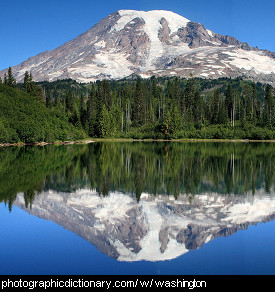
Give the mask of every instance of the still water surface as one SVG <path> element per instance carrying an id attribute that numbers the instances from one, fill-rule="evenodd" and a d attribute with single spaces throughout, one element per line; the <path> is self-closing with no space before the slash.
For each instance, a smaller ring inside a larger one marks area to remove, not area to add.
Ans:
<path id="1" fill-rule="evenodd" d="M 0 220 L 1 224 L 0 249 L 0 274 L 175 274 L 275 274 L 275 202 L 274 189 L 275 167 L 275 143 L 216 143 L 112 142 L 97 142 L 86 145 L 79 145 L 9 148 L 0 148 Z"/>

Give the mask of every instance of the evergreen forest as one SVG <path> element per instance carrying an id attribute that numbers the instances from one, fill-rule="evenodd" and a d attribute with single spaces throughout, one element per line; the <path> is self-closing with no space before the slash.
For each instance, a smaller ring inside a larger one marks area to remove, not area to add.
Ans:
<path id="1" fill-rule="evenodd" d="M 26 143 L 82 140 L 90 138 L 168 139 L 235 139 L 270 140 L 275 138 L 275 89 L 270 85 L 251 81 L 240 77 L 235 79 L 223 78 L 213 80 L 198 78 L 167 78 L 154 76 L 148 79 L 142 79 L 138 76 L 122 80 L 110 81 L 105 80 L 87 84 L 81 84 L 71 79 L 48 82 L 33 82 L 31 72 L 26 71 L 23 83 L 17 84 L 10 67 L 8 72 L 0 82 L 0 143 Z"/>

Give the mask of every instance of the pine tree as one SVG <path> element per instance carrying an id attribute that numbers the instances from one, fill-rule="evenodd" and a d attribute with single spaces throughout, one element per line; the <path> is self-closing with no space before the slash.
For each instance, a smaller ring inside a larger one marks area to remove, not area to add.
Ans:
<path id="1" fill-rule="evenodd" d="M 240 101 L 240 124 L 241 128 L 244 128 L 246 123 L 246 102 L 244 98 L 242 97 L 244 96 L 241 96 Z"/>
<path id="2" fill-rule="evenodd" d="M 219 110 L 218 115 L 218 124 L 222 124 L 226 125 L 228 122 L 227 114 L 227 110 L 225 104 L 225 98 L 223 98 L 221 97 L 219 101 L 219 107 L 218 105 Z M 234 118 L 233 119 L 232 126 L 234 126 Z M 234 113 L 233 112 L 233 117 L 234 117 Z"/>
<path id="3" fill-rule="evenodd" d="M 129 131 L 131 123 L 131 104 L 129 96 L 126 100 L 125 117 L 126 115 L 126 130 Z"/>
<path id="4" fill-rule="evenodd" d="M 6 86 L 8 84 L 8 80 L 6 72 L 4 75 L 4 80 L 3 82 Z"/>
<path id="5" fill-rule="evenodd" d="M 123 125 L 124 121 L 122 113 L 122 110 L 120 106 L 118 101 L 113 104 L 110 114 L 110 117 L 112 122 L 111 123 L 111 131 L 112 135 L 114 135 L 119 132 L 123 132 Z"/>
<path id="6" fill-rule="evenodd" d="M 196 89 L 195 81 L 193 78 L 189 78 L 191 79 L 188 79 L 184 89 L 183 91 L 182 104 L 182 111 L 184 123 L 187 125 L 191 123 L 193 123 L 194 117 L 194 101 Z"/>
<path id="7" fill-rule="evenodd" d="M 210 114 L 209 116 L 211 124 L 219 124 L 220 122 L 220 114 L 221 98 L 220 93 L 218 89 L 216 89 L 213 94 L 210 100 Z"/>
<path id="8" fill-rule="evenodd" d="M 28 91 L 29 76 L 28 70 L 27 72 L 26 70 L 24 77 L 23 86 L 23 90 Z"/>
<path id="9" fill-rule="evenodd" d="M 110 137 L 111 133 L 111 122 L 110 115 L 107 108 L 106 109 L 105 103 L 102 108 L 102 112 L 101 113 L 99 122 L 100 132 L 100 137 Z"/>
<path id="10" fill-rule="evenodd" d="M 36 96 L 38 100 L 42 103 L 45 103 L 44 96 L 44 91 L 41 85 L 37 85 L 36 88 Z"/>
<path id="11" fill-rule="evenodd" d="M 16 87 L 16 81 L 14 77 L 13 76 L 11 67 L 10 66 L 8 70 L 7 85 L 11 87 Z"/>
<path id="12" fill-rule="evenodd" d="M 102 84 L 103 94 L 103 98 L 104 104 L 105 104 L 107 109 L 110 110 L 112 105 L 112 100 L 111 95 L 110 84 L 108 80 L 103 80 Z"/>
<path id="13" fill-rule="evenodd" d="M 154 76 L 153 75 L 150 79 L 151 88 L 152 94 L 155 98 L 158 97 L 158 90 L 157 86 L 156 77 Z"/>
<path id="14" fill-rule="evenodd" d="M 167 110 L 164 120 L 163 128 L 163 132 L 167 138 L 169 137 L 172 132 L 172 118 L 170 110 Z"/>
<path id="15" fill-rule="evenodd" d="M 253 122 L 257 122 L 257 121 L 259 117 L 259 102 L 257 96 L 257 88 L 256 83 L 253 83 L 252 94 L 252 120 Z"/>
<path id="16" fill-rule="evenodd" d="M 234 92 L 235 113 L 235 118 L 236 120 L 240 120 L 240 96 L 239 89 L 236 88 Z"/>
<path id="17" fill-rule="evenodd" d="M 36 87 L 33 81 L 33 77 L 31 72 L 30 71 L 29 78 L 29 89 L 30 93 L 31 93 L 35 94 L 36 92 Z"/>
<path id="18" fill-rule="evenodd" d="M 269 127 L 274 126 L 274 118 L 273 114 L 274 110 L 274 98 L 271 85 L 267 85 L 265 91 L 265 96 L 264 111 L 263 115 L 264 119 L 264 125 Z"/>
<path id="19" fill-rule="evenodd" d="M 182 130 L 183 121 L 182 118 L 178 105 L 174 105 L 171 112 L 171 133 L 176 133 Z"/>
<path id="20" fill-rule="evenodd" d="M 68 91 L 67 92 L 65 96 L 65 108 L 66 112 L 72 112 L 73 110 L 73 100 L 72 91 L 70 90 Z"/>
<path id="21" fill-rule="evenodd" d="M 46 107 L 49 107 L 47 108 L 51 107 L 51 95 L 49 87 L 47 85 L 45 95 L 46 104 Z"/>
<path id="22" fill-rule="evenodd" d="M 83 130 L 84 128 L 85 130 L 87 118 L 87 113 L 85 107 L 84 99 L 83 95 L 81 95 L 80 100 L 80 119 Z"/>
<path id="23" fill-rule="evenodd" d="M 174 81 L 173 88 L 174 86 L 174 92 L 173 96 L 175 101 L 180 109 L 181 105 L 181 91 L 180 82 L 178 77 L 176 77 Z"/>
<path id="24" fill-rule="evenodd" d="M 201 95 L 197 89 L 194 94 L 194 111 L 193 109 L 194 116 L 194 120 L 195 126 L 200 127 L 202 123 L 203 117 L 203 99 Z"/>
<path id="25" fill-rule="evenodd" d="M 144 94 L 142 84 L 141 78 L 139 77 L 136 82 L 136 84 L 134 94 L 134 104 L 133 121 L 135 125 L 136 126 L 138 126 L 143 125 L 146 119 L 145 115 L 146 113 L 146 107 Z"/>
<path id="26" fill-rule="evenodd" d="M 92 87 L 87 103 L 87 121 L 86 125 L 87 127 L 86 131 L 89 136 L 92 137 L 95 135 L 95 131 L 96 115 L 96 108 L 95 95 L 95 91 L 94 87 Z"/>
<path id="27" fill-rule="evenodd" d="M 60 97 L 61 99 L 60 95 L 60 91 L 56 88 L 55 87 L 54 96 L 54 101 L 53 105 L 56 107 L 57 106 L 60 104 Z"/>
<path id="28" fill-rule="evenodd" d="M 171 79 L 169 79 L 167 83 L 166 96 L 169 104 L 170 106 L 170 104 L 174 99 L 174 87 Z"/>
<path id="29" fill-rule="evenodd" d="M 102 110 L 104 103 L 104 93 L 103 86 L 101 81 L 97 81 L 96 83 L 97 87 L 96 92 L 96 111 L 95 128 L 95 134 L 97 137 L 101 137 L 101 132 L 100 123 L 102 119 Z"/>
<path id="30" fill-rule="evenodd" d="M 36 94 L 36 90 L 35 85 L 32 79 L 32 74 L 27 71 L 26 70 L 24 77 L 23 86 L 23 90 L 24 90 L 29 93 L 34 94 Z"/>
<path id="31" fill-rule="evenodd" d="M 231 84 L 229 83 L 227 87 L 226 93 L 225 96 L 225 106 L 227 110 L 227 117 L 229 118 L 231 126 L 233 126 L 234 122 L 234 102 L 232 90 Z"/>
<path id="32" fill-rule="evenodd" d="M 253 109 L 253 94 L 251 86 L 245 83 L 243 93 L 244 104 L 245 120 L 250 122 L 252 121 Z"/>

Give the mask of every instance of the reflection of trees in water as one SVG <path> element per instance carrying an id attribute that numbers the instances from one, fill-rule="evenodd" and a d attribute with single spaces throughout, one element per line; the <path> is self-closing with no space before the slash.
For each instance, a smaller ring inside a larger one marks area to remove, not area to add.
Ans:
<path id="1" fill-rule="evenodd" d="M 46 147 L 20 147 L 0 148 L 0 201 L 3 201 L 9 204 L 10 209 L 19 192 L 24 193 L 24 195 L 26 206 L 31 204 L 36 194 L 41 193 L 45 188 L 49 188 L 52 183 L 52 178 L 63 180 L 64 171 L 67 169 L 72 162 L 74 157 L 80 154 L 84 149 L 76 148 L 73 151 L 70 147 L 60 146 L 48 146 Z"/>
<path id="2" fill-rule="evenodd" d="M 272 189 L 274 181 L 275 143 L 208 143 L 146 142 L 103 142 L 84 145 L 33 147 L 11 148 L 0 148 L 0 200 L 9 203 L 10 208 L 18 193 L 23 191 L 26 205 L 31 205 L 35 195 L 44 190 L 54 189 L 58 191 L 69 192 L 79 188 L 95 188 L 100 195 L 107 195 L 111 191 L 120 191 L 135 194 L 138 200 L 142 192 L 147 192 L 153 194 L 165 194 L 177 196 L 181 193 L 192 195 L 207 191 L 225 194 L 230 193 L 243 194 L 250 192 L 255 193 L 256 189 L 263 188 L 269 193 Z"/>

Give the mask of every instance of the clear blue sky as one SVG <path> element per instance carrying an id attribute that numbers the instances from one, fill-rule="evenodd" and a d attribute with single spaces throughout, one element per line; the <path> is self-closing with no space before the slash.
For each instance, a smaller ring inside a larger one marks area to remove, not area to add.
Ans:
<path id="1" fill-rule="evenodd" d="M 179 14 L 193 21 L 201 23 L 207 28 L 217 33 L 234 36 L 241 41 L 245 41 L 253 46 L 257 46 L 262 49 L 267 49 L 275 52 L 275 26 L 274 22 L 275 0 L 264 0 L 260 1 L 252 0 L 158 0 L 105 0 L 100 1 L 84 0 L 28 0 L 22 1 L 18 0 L 8 1 L 3 0 L 0 4 L 0 21 L 1 25 L 0 40 L 0 70 L 20 63 L 28 58 L 44 51 L 53 49 L 72 39 L 86 31 L 103 18 L 120 9 L 149 10 L 169 10 Z"/>

